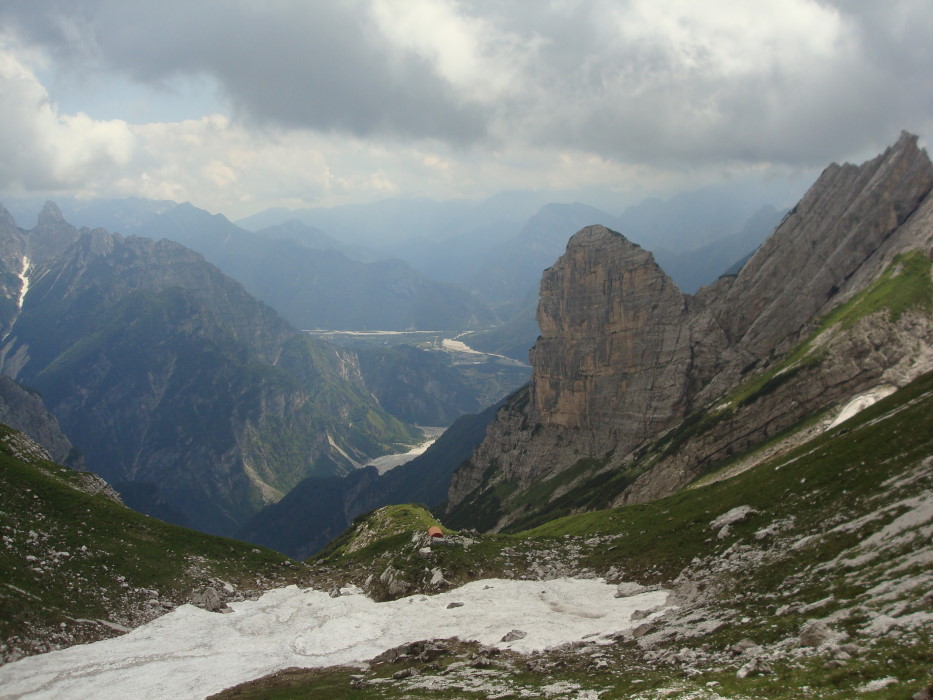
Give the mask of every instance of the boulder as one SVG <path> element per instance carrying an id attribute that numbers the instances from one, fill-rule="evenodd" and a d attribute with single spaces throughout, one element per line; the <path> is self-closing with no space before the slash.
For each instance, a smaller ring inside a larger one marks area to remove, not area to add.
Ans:
<path id="1" fill-rule="evenodd" d="M 835 639 L 837 635 L 821 620 L 809 620 L 803 624 L 800 631 L 799 640 L 799 645 L 805 647 L 818 647 Z"/>
<path id="2" fill-rule="evenodd" d="M 650 623 L 644 623 L 632 629 L 632 636 L 637 639 L 642 637 L 654 631 L 655 627 Z"/>
<path id="3" fill-rule="evenodd" d="M 510 642 L 522 639 L 526 637 L 527 633 L 525 631 L 514 629 L 502 637 L 500 641 L 505 642 Z"/>
<path id="4" fill-rule="evenodd" d="M 714 530 L 718 530 L 727 526 L 730 526 L 743 521 L 759 511 L 746 505 L 742 505 L 734 508 L 719 516 L 710 523 L 710 528 Z"/>
<path id="5" fill-rule="evenodd" d="M 617 598 L 629 597 L 649 591 L 649 588 L 636 582 L 622 582 L 617 585 L 615 596 Z"/>
<path id="6" fill-rule="evenodd" d="M 226 604 L 222 601 L 218 592 L 212 587 L 208 586 L 193 593 L 191 599 L 192 604 L 203 609 L 213 612 L 218 612 L 226 608 Z"/>
<path id="7" fill-rule="evenodd" d="M 447 580 L 446 580 L 442 571 L 439 567 L 432 570 L 432 576 L 430 581 L 430 585 L 434 588 L 437 588 L 449 585 Z"/>
<path id="8" fill-rule="evenodd" d="M 672 605 L 681 606 L 691 604 L 699 600 L 702 596 L 701 590 L 697 584 L 691 581 L 683 581 L 674 587 L 668 595 L 667 604 Z"/>
<path id="9" fill-rule="evenodd" d="M 760 648 L 755 642 L 747 638 L 746 638 L 731 646 L 730 649 L 731 653 L 736 656 L 749 653 L 753 654 L 757 652 Z"/>
<path id="10" fill-rule="evenodd" d="M 755 657 L 741 667 L 736 674 L 737 678 L 742 679 L 752 675 L 760 675 L 773 673 L 769 664 L 763 659 L 759 657 Z"/>

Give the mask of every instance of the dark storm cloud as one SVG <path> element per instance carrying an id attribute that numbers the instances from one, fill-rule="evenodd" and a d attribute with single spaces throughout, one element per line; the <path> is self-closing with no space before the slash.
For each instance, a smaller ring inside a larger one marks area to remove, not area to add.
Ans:
<path id="1" fill-rule="evenodd" d="M 550 88 L 513 114 L 516 128 L 541 143 L 573 146 L 619 159 L 664 164 L 762 160 L 812 166 L 862 149 L 877 150 L 895 139 L 902 128 L 921 132 L 933 125 L 933 15 L 927 2 L 889 2 L 785 3 L 778 18 L 750 16 L 743 27 L 739 10 L 757 12 L 765 6 L 674 2 L 659 15 L 696 8 L 705 15 L 698 23 L 689 10 L 668 26 L 649 26 L 640 10 L 651 3 L 601 2 L 575 3 L 573 16 L 566 17 L 559 3 L 508 20 L 547 37 L 535 63 L 535 81 Z"/>
<path id="2" fill-rule="evenodd" d="M 70 65 L 125 72 L 135 80 L 158 85 L 180 74 L 203 74 L 213 77 L 242 117 L 255 122 L 347 132 L 363 136 L 388 135 L 441 138 L 461 144 L 482 137 L 486 123 L 481 106 L 463 101 L 424 58 L 391 45 L 355 3 L 164 2 L 18 3 L 0 10 L 5 23 L 45 46 Z"/>

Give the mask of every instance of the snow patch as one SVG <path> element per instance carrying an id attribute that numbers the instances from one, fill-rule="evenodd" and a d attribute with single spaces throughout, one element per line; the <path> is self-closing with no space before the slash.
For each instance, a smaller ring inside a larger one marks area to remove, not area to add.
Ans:
<path id="1" fill-rule="evenodd" d="M 332 598 L 326 592 L 292 586 L 267 592 L 258 600 L 229 603 L 234 613 L 218 615 L 187 604 L 121 637 L 30 657 L 0 667 L 0 682 L 4 695 L 27 698 L 97 698 L 102 697 L 199 698 L 288 667 L 318 667 L 356 664 L 396 646 L 424 639 L 454 637 L 527 653 L 595 636 L 605 638 L 641 623 L 630 619 L 636 610 L 663 606 L 668 592 L 655 591 L 616 600 L 616 587 L 596 579 L 557 579 L 543 582 L 492 579 L 475 582 L 436 596 L 419 595 L 379 604 L 358 593 Z M 528 634 L 522 639 L 501 643 L 502 636 L 518 626 Z M 464 603 L 461 607 L 447 608 L 453 601 Z"/>
<path id="2" fill-rule="evenodd" d="M 829 426 L 829 429 L 833 428 L 848 420 L 874 404 L 878 401 L 890 395 L 896 391 L 896 387 L 889 385 L 882 385 L 875 388 L 854 398 L 847 403 Z"/>
<path id="3" fill-rule="evenodd" d="M 17 307 L 18 311 L 22 309 L 23 302 L 29 288 L 29 279 L 28 274 L 31 263 L 30 259 L 24 255 L 23 260 L 23 266 L 21 271 L 18 275 L 22 283 L 20 293 L 18 298 Z"/>

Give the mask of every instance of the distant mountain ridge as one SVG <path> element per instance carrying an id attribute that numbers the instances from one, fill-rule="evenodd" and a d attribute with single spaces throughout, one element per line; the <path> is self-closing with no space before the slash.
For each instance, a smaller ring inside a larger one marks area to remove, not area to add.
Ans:
<path id="1" fill-rule="evenodd" d="M 484 327 L 496 323 L 496 316 L 482 302 L 461 288 L 426 277 L 403 261 L 383 259 L 367 263 L 347 256 L 354 246 L 341 244 L 326 234 L 294 221 L 288 226 L 280 225 L 255 233 L 240 228 L 220 214 L 214 215 L 186 203 L 132 199 L 95 201 L 74 210 L 92 226 L 108 226 L 123 234 L 176 241 L 204 255 L 206 259 L 242 284 L 253 295 L 270 305 L 293 325 L 303 329 L 386 330 L 436 330 Z"/>

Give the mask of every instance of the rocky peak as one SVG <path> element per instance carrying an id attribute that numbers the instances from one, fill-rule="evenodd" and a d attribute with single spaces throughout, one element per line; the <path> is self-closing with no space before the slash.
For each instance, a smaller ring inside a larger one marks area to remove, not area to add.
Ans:
<path id="1" fill-rule="evenodd" d="M 603 226 L 588 226 L 573 236 L 558 262 L 543 273 L 537 318 L 542 333 L 532 351 L 532 414 L 534 422 L 568 428 L 610 429 L 616 439 L 639 440 L 663 426 L 680 413 L 685 377 L 681 368 L 687 360 L 688 345 L 683 341 L 687 301 L 674 282 L 660 269 L 649 252 Z"/>
<path id="2" fill-rule="evenodd" d="M 0 203 L 0 231 L 12 230 L 16 230 L 17 226 L 13 215 Z"/>
<path id="3" fill-rule="evenodd" d="M 38 216 L 37 227 L 50 226 L 57 226 L 67 224 L 67 223 L 59 207 L 53 201 L 46 201 Z"/>
<path id="4" fill-rule="evenodd" d="M 705 384 L 718 372 L 724 375 L 708 387 L 706 399 L 736 379 L 737 370 L 789 349 L 812 322 L 859 290 L 878 275 L 895 254 L 919 245 L 918 236 L 902 226 L 933 188 L 933 167 L 924 149 L 918 149 L 916 136 L 903 133 L 898 141 L 879 156 L 861 165 L 829 165 L 771 236 L 749 260 L 732 283 L 712 296 L 707 318 L 700 312 L 693 321 L 694 333 L 706 347 L 698 350 L 697 355 L 710 358 L 708 362 L 697 362 L 698 383 Z"/>
<path id="5" fill-rule="evenodd" d="M 48 200 L 39 214 L 36 227 L 26 232 L 27 252 L 29 258 L 35 264 L 42 264 L 50 260 L 59 254 L 79 237 L 77 228 L 67 222 L 58 206 L 52 202 Z"/>

